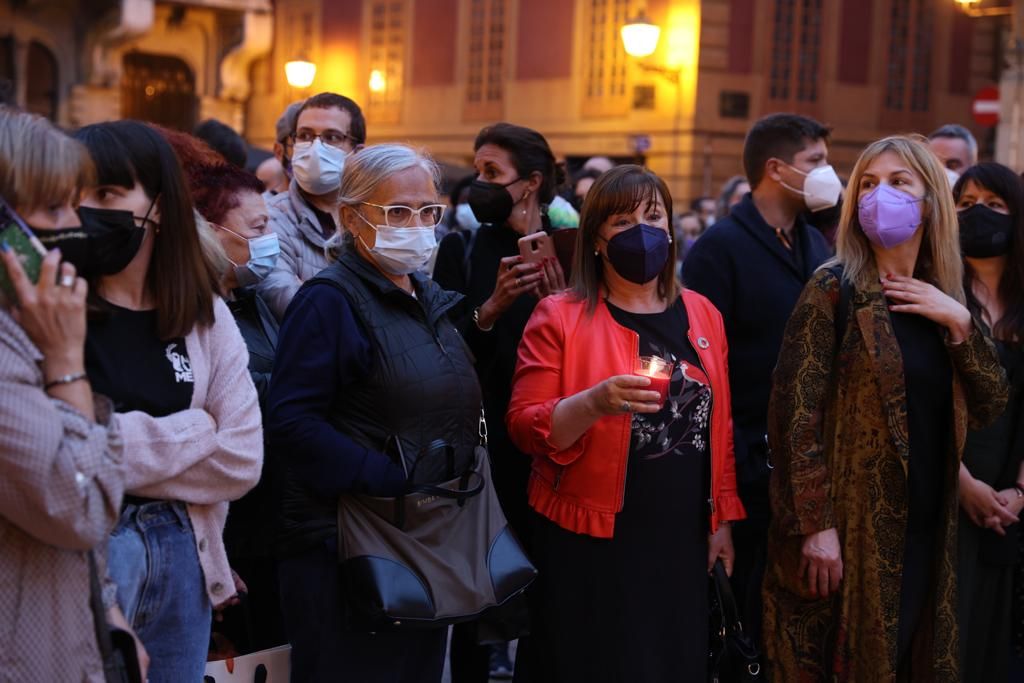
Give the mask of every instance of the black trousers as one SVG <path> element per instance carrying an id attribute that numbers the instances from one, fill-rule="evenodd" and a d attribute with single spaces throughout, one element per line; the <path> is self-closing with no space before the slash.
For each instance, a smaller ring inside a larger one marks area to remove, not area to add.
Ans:
<path id="1" fill-rule="evenodd" d="M 767 538 L 771 515 L 768 492 L 768 478 L 740 486 L 740 495 L 747 515 L 746 519 L 732 524 L 732 536 L 735 554 L 734 568 L 731 582 L 746 633 L 763 650 L 762 633 L 763 604 L 761 590 L 766 566 Z"/>
<path id="2" fill-rule="evenodd" d="M 446 646 L 446 629 L 369 633 L 347 630 L 340 592 L 336 539 L 330 539 L 321 545 L 280 560 L 278 570 L 286 628 L 292 648 L 291 659 L 291 680 L 297 683 L 335 683 L 342 681 L 365 683 L 441 683 Z"/>

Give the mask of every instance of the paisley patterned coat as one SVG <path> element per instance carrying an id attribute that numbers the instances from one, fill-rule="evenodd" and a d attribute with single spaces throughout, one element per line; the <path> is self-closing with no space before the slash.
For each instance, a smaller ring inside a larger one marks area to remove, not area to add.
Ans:
<path id="1" fill-rule="evenodd" d="M 768 566 L 764 583 L 764 627 L 766 655 L 776 681 L 868 681 L 878 683 L 896 680 L 896 650 L 904 540 L 907 521 L 907 479 L 909 451 L 905 381 L 901 355 L 880 285 L 853 291 L 838 356 L 836 314 L 841 284 L 832 270 L 822 269 L 808 283 L 789 321 L 776 370 L 769 408 L 769 437 L 775 466 L 770 487 L 773 518 L 769 535 Z M 935 609 L 922 618 L 925 651 L 915 650 L 914 666 L 931 665 L 931 672 L 915 670 L 915 680 L 954 681 L 958 680 L 955 584 L 957 501 L 957 474 L 967 428 L 989 424 L 1003 411 L 1007 396 L 1005 376 L 991 343 L 976 328 L 964 343 L 947 346 L 953 369 L 953 440 L 948 453 L 940 534 L 945 536 L 935 560 Z M 798 574 L 803 536 L 833 527 L 838 529 L 845 571 L 838 593 L 826 599 L 812 598 Z M 935 428 L 950 429 L 948 421 Z"/>

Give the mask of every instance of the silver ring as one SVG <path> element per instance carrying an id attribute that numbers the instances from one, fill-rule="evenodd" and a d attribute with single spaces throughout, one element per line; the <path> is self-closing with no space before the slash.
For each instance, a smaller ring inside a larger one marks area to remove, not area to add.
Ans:
<path id="1" fill-rule="evenodd" d="M 61 277 L 59 284 L 60 286 L 69 288 L 74 286 L 75 280 L 75 276 L 66 274 Z"/>
<path id="2" fill-rule="evenodd" d="M 631 410 L 631 405 L 629 401 L 624 401 L 620 409 L 624 412 L 630 412 Z"/>
<path id="3" fill-rule="evenodd" d="M 520 278 L 516 278 L 515 283 L 516 287 L 518 288 L 522 286 L 521 280 Z"/>

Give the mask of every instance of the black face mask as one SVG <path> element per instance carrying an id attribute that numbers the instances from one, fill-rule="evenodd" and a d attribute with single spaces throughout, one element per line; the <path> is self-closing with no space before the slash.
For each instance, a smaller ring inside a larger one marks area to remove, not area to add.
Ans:
<path id="1" fill-rule="evenodd" d="M 78 212 L 81 223 L 79 227 L 56 230 L 35 230 L 36 236 L 47 249 L 60 248 L 63 260 L 75 266 L 78 274 L 86 278 L 114 274 L 124 270 L 139 251 L 146 232 L 144 228 L 136 226 L 133 214 L 129 211 L 80 207 Z M 149 220 L 147 210 L 147 217 L 143 218 L 144 222 Z"/>
<path id="2" fill-rule="evenodd" d="M 517 179 L 505 184 L 486 182 L 478 179 L 473 181 L 469 188 L 468 202 L 478 222 L 499 225 L 503 225 L 508 219 L 516 202 L 507 188 L 521 179 Z"/>
<path id="3" fill-rule="evenodd" d="M 668 234 L 665 230 L 644 224 L 638 224 L 613 236 L 607 243 L 607 259 L 616 272 L 625 279 L 638 284 L 646 284 L 659 276 L 668 261 L 671 241 Z"/>
<path id="4" fill-rule="evenodd" d="M 1012 216 L 1000 213 L 984 205 L 976 204 L 958 213 L 961 250 L 965 256 L 975 258 L 990 258 L 1008 254 L 1012 245 L 1015 221 Z"/>
<path id="5" fill-rule="evenodd" d="M 834 229 L 838 226 L 841 214 L 843 203 L 842 196 L 834 206 L 813 212 L 808 211 L 803 214 L 806 223 L 822 232 L 826 233 Z"/>

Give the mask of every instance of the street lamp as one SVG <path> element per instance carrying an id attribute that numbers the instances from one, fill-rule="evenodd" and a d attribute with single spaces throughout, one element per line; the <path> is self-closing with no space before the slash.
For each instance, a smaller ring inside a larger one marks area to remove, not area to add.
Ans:
<path id="1" fill-rule="evenodd" d="M 622 27 L 620 31 L 625 50 L 630 56 L 641 58 L 649 56 L 656 51 L 661 31 L 660 27 L 652 23 L 642 10 L 638 16 L 631 20 Z"/>
<path id="2" fill-rule="evenodd" d="M 373 69 L 371 72 L 368 85 L 371 92 L 376 93 L 380 93 L 385 91 L 387 87 L 387 82 L 385 77 L 381 70 L 377 69 Z"/>
<path id="3" fill-rule="evenodd" d="M 314 80 L 316 72 L 316 65 L 304 59 L 300 58 L 287 62 L 285 65 L 286 78 L 289 85 L 294 88 L 303 89 L 310 87 Z"/>
<path id="4" fill-rule="evenodd" d="M 649 20 L 642 10 L 638 16 L 624 25 L 620 31 L 625 51 L 631 56 L 637 58 L 648 57 L 656 51 L 661 32 L 661 28 Z M 675 86 L 675 112 L 672 135 L 672 181 L 677 184 L 679 177 L 678 167 L 679 161 L 679 139 L 682 120 L 682 67 L 674 68 L 637 62 L 642 71 L 660 74 Z"/>
<path id="5" fill-rule="evenodd" d="M 986 7 L 986 8 L 977 7 L 980 0 L 955 0 L 966 15 L 976 18 L 983 17 L 1006 16 L 1012 15 L 1014 7 L 1008 6 Z"/>

